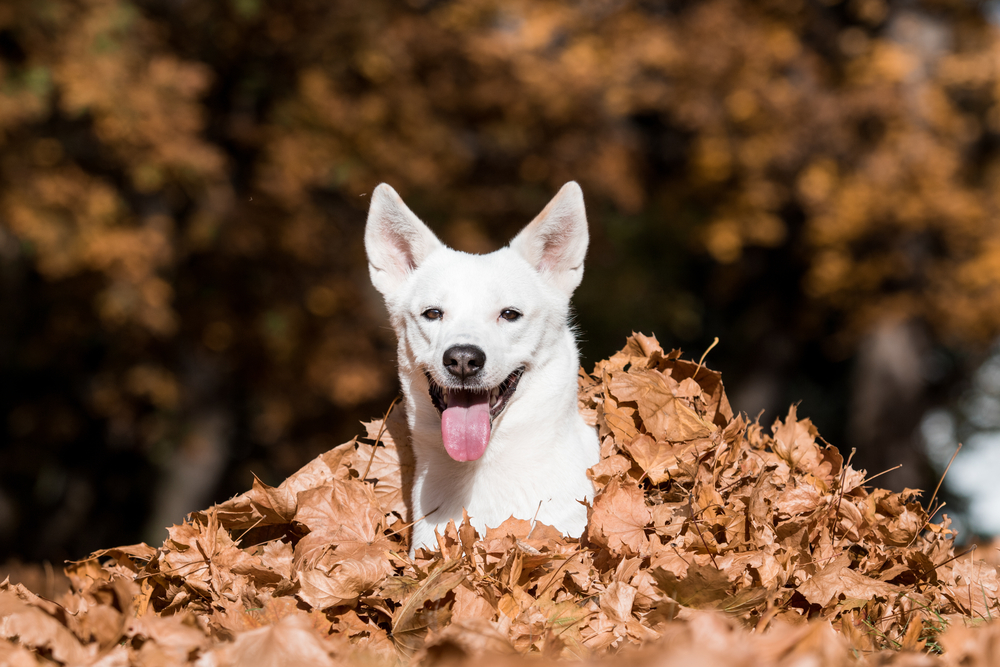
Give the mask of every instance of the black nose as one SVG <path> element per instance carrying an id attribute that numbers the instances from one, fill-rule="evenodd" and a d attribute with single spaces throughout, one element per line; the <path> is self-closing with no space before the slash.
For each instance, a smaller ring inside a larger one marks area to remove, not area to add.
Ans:
<path id="1" fill-rule="evenodd" d="M 443 356 L 443 363 L 446 369 L 453 375 L 463 380 L 476 376 L 482 369 L 486 361 L 485 352 L 479 347 L 472 345 L 454 345 L 446 350 Z"/>

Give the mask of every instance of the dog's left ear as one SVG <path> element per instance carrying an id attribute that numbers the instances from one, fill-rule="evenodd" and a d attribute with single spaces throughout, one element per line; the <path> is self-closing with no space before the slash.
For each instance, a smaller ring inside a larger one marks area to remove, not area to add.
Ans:
<path id="1" fill-rule="evenodd" d="M 584 260 L 589 240 L 586 216 L 582 192 L 575 180 L 565 184 L 537 217 L 530 223 L 511 241 L 510 246 L 520 254 L 534 267 L 560 289 L 571 295 L 582 280 Z"/>

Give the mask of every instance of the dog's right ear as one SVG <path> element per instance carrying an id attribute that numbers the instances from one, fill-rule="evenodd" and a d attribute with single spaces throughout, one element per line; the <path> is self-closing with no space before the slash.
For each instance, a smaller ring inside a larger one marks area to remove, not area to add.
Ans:
<path id="1" fill-rule="evenodd" d="M 378 291 L 387 296 L 401 286 L 409 274 L 422 263 L 427 256 L 443 245 L 431 231 L 405 204 L 393 188 L 384 183 L 377 186 L 373 193 L 366 225 L 365 242 L 371 280 Z"/>

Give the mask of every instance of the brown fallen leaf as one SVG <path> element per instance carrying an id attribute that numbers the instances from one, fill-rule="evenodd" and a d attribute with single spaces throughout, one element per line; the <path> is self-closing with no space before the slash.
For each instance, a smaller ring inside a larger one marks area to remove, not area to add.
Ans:
<path id="1" fill-rule="evenodd" d="M 682 400 L 679 384 L 668 376 L 655 370 L 637 370 L 613 374 L 608 388 L 618 401 L 632 401 L 637 404 L 639 413 L 649 433 L 657 440 L 665 440 L 680 442 L 706 437 L 713 431 L 715 426 L 701 418 L 693 408 Z"/>
<path id="2" fill-rule="evenodd" d="M 847 554 L 840 556 L 809 579 L 798 586 L 798 590 L 810 603 L 818 605 L 823 608 L 828 607 L 832 601 L 841 595 L 847 598 L 868 600 L 876 597 L 887 598 L 902 591 L 898 587 L 869 577 L 850 569 L 851 559 Z"/>
<path id="3" fill-rule="evenodd" d="M 6 639 L 0 639 L 0 665 L 7 667 L 41 667 L 43 664 L 37 654 L 10 640 Z"/>
<path id="4" fill-rule="evenodd" d="M 299 577 L 301 588 L 298 594 L 300 598 L 314 608 L 321 610 L 334 606 L 354 603 L 360 595 L 370 591 L 380 584 L 391 570 L 386 558 L 366 554 L 360 559 L 346 559 L 338 561 L 330 573 L 317 569 L 303 571 Z"/>
<path id="5" fill-rule="evenodd" d="M 500 657 L 515 655 L 515 651 L 505 635 L 489 620 L 482 618 L 466 618 L 456 620 L 442 630 L 430 633 L 424 647 L 414 657 L 413 662 L 419 664 L 440 664 L 449 660 L 487 657 L 491 663 Z"/>
<path id="6" fill-rule="evenodd" d="M 355 453 L 355 441 L 353 440 L 326 452 L 307 464 L 276 487 L 271 487 L 255 477 L 251 491 L 233 498 L 217 506 L 217 512 L 225 524 L 233 528 L 243 530 L 260 526 L 287 524 L 295 515 L 298 508 L 298 496 L 299 492 L 325 485 L 348 477 L 348 466 Z"/>
<path id="7" fill-rule="evenodd" d="M 808 471 L 817 465 L 822 458 L 819 447 L 816 442 L 819 433 L 809 420 L 798 420 L 796 406 L 792 405 L 784 422 L 778 419 L 774 428 L 774 452 L 791 466 Z"/>
<path id="8" fill-rule="evenodd" d="M 234 642 L 215 650 L 212 655 L 220 667 L 300 667 L 306 665 L 313 667 L 331 667 L 335 664 L 328 651 L 328 647 L 320 637 L 304 613 L 286 615 L 274 624 L 246 632 L 238 636 Z"/>
<path id="9" fill-rule="evenodd" d="M 410 657 L 422 647 L 428 632 L 432 630 L 442 630 L 450 621 L 450 611 L 448 603 L 442 599 L 465 580 L 466 575 L 460 568 L 460 561 L 453 560 L 442 563 L 415 588 L 393 617 L 392 622 L 392 636 L 397 648 L 404 657 Z"/>
<path id="10" fill-rule="evenodd" d="M 632 619 L 632 609 L 636 594 L 636 588 L 627 584 L 617 581 L 610 584 L 600 597 L 600 608 L 612 621 L 623 624 Z"/>
<path id="11" fill-rule="evenodd" d="M 640 434 L 624 445 L 626 450 L 631 457 L 647 475 L 654 484 L 658 484 L 669 479 L 668 467 L 677 460 L 671 447 L 664 443 L 655 441 L 649 434 Z"/>
<path id="12" fill-rule="evenodd" d="M 154 661 L 153 655 L 169 664 L 183 664 L 187 657 L 207 649 L 211 644 L 209 637 L 199 626 L 195 616 L 186 611 L 170 616 L 148 615 L 140 619 L 133 619 L 129 621 L 126 633 L 128 637 L 140 646 L 140 650 L 144 650 L 148 661 Z"/>
<path id="13" fill-rule="evenodd" d="M 588 539 L 596 545 L 608 547 L 615 554 L 623 553 L 629 555 L 647 555 L 649 551 L 649 541 L 645 533 L 645 527 L 651 522 L 652 516 L 645 502 L 644 494 L 635 482 L 630 479 L 622 481 L 617 478 L 612 480 L 596 498 L 589 512 L 588 531 Z"/>
<path id="14" fill-rule="evenodd" d="M 652 574 L 660 590 L 679 604 L 696 609 L 719 609 L 731 597 L 729 593 L 731 585 L 725 573 L 713 567 L 692 564 L 683 578 L 678 578 L 671 572 L 660 569 L 653 570 Z"/>
<path id="15" fill-rule="evenodd" d="M 63 663 L 84 664 L 88 663 L 96 656 L 98 647 L 95 643 L 85 647 L 64 625 L 40 609 L 29 605 L 18 598 L 14 593 L 7 591 L 0 591 L 0 639 L 16 639 L 20 645 L 35 649 L 49 650 L 55 659 Z"/>
<path id="16" fill-rule="evenodd" d="M 335 480 L 328 485 L 301 491 L 294 521 L 307 527 L 310 531 L 295 547 L 295 562 L 300 568 L 314 563 L 331 547 L 341 558 L 361 558 L 366 554 L 378 555 L 393 547 L 382 539 L 379 529 L 383 518 L 383 513 L 369 485 Z"/>

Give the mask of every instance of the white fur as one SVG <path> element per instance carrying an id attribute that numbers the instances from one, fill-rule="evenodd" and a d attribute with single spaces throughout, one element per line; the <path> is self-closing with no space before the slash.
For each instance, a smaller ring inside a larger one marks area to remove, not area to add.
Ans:
<path id="1" fill-rule="evenodd" d="M 392 188 L 384 183 L 375 189 L 364 235 L 372 282 L 383 295 L 397 336 L 399 370 L 416 462 L 411 508 L 415 522 L 411 549 L 436 546 L 435 529 L 442 530 L 449 520 L 461 521 L 463 506 L 480 534 L 509 518 L 536 519 L 574 537 L 581 535 L 586 525 L 586 508 L 580 501 L 593 499 L 593 487 L 585 472 L 600 459 L 596 431 L 585 423 L 577 409 L 578 352 L 569 322 L 569 298 L 581 280 L 588 236 L 582 193 L 576 182 L 567 183 L 541 213 L 507 247 L 486 255 L 473 255 L 447 248 L 407 207 Z M 495 387 L 522 365 L 526 369 L 505 409 L 494 419 L 491 439 L 484 455 L 477 461 L 457 462 L 447 455 L 442 443 L 441 416 L 430 399 L 425 371 L 441 386 L 459 386 L 443 365 L 443 351 L 456 344 L 474 344 L 487 353 L 481 379 L 485 387 Z M 500 318 L 501 311 L 516 308 L 523 316 L 514 322 Z M 430 321 L 421 315 L 431 307 L 444 313 L 440 319 Z"/>

